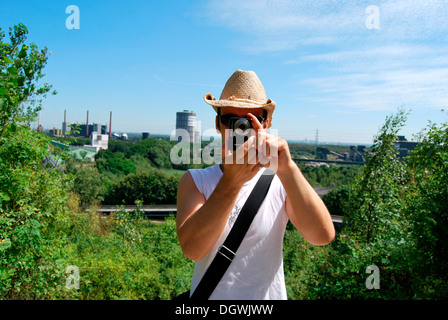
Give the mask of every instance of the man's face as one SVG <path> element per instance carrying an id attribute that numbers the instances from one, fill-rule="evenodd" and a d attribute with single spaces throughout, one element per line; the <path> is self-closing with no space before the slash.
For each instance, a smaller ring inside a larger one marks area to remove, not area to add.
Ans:
<path id="1" fill-rule="evenodd" d="M 246 163 L 254 165 L 257 161 L 264 165 L 269 163 L 272 170 L 276 171 L 276 162 L 271 161 L 271 156 L 277 154 L 277 143 L 270 143 L 269 150 L 267 149 L 266 140 L 266 129 L 270 127 L 269 119 L 263 119 L 267 116 L 265 111 L 260 108 L 253 108 L 247 109 L 231 107 L 223 107 L 220 111 L 220 116 L 216 116 L 216 129 L 220 132 L 222 139 L 222 157 L 223 163 L 233 164 L 231 163 L 241 164 Z M 254 129 L 250 132 L 251 136 L 257 136 L 247 138 L 248 143 L 247 148 L 240 148 L 241 144 L 245 142 L 247 136 L 243 136 L 239 135 L 236 139 L 231 134 L 231 128 L 229 128 L 229 117 L 250 118 Z M 252 116 L 248 116 L 249 112 Z M 243 138 L 245 140 L 237 140 Z M 256 161 L 253 163 L 250 161 Z"/>
<path id="2" fill-rule="evenodd" d="M 222 106 L 220 116 L 226 115 L 233 116 L 242 118 L 247 117 L 248 113 L 250 113 L 257 117 L 263 118 L 265 113 L 263 109 L 259 108 L 243 108 L 227 107 L 223 107 Z M 230 129 L 227 124 L 222 123 L 218 117 L 216 117 L 216 128 L 221 134 L 223 140 L 221 141 L 224 141 L 225 137 L 225 131 L 226 129 Z M 267 128 L 268 123 L 269 119 L 267 119 L 262 122 L 263 128 Z"/>

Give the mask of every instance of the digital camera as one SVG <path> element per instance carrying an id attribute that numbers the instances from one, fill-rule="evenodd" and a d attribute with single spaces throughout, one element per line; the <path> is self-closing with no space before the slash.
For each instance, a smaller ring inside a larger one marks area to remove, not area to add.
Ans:
<path id="1" fill-rule="evenodd" d="M 229 120 L 229 127 L 230 131 L 229 138 L 229 145 L 231 145 L 233 150 L 235 150 L 240 146 L 246 142 L 251 135 L 251 129 L 253 128 L 252 123 L 252 119 L 248 118 L 232 117 Z"/>

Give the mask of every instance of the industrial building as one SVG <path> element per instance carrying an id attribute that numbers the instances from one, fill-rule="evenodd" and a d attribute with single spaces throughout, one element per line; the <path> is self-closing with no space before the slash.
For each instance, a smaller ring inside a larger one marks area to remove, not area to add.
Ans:
<path id="1" fill-rule="evenodd" d="M 107 134 L 107 125 L 103 125 L 95 123 L 87 125 L 88 124 L 82 124 L 78 126 L 78 127 L 80 131 L 77 135 L 74 136 L 89 137 L 94 132 L 96 132 L 100 134 Z"/>
<path id="2" fill-rule="evenodd" d="M 200 143 L 201 139 L 200 133 L 197 127 L 196 116 L 195 112 L 187 110 L 184 110 L 176 113 L 176 135 L 178 138 L 178 142 L 181 142 L 182 139 L 185 138 L 179 130 L 187 130 L 189 137 L 189 142 L 194 143 Z"/>
<path id="3" fill-rule="evenodd" d="M 89 124 L 89 111 L 87 111 L 87 115 L 86 122 L 85 124 L 79 124 L 78 123 L 77 128 L 80 132 L 72 133 L 70 134 L 73 136 L 82 137 L 86 137 L 90 138 L 92 132 L 96 132 L 99 134 L 107 134 L 107 125 L 104 125 L 96 123 Z M 67 122 L 66 113 L 66 109 L 64 112 L 64 121 L 62 124 L 62 135 L 64 136 L 71 133 L 70 132 L 71 128 L 71 124 Z"/>
<path id="4" fill-rule="evenodd" d="M 408 151 L 413 150 L 418 146 L 418 142 L 406 141 L 408 140 L 404 137 L 406 136 L 400 136 L 396 137 L 398 138 L 396 142 L 395 143 L 395 149 L 398 150 L 399 154 L 397 155 L 401 158 L 403 158 L 407 156 L 408 155 Z"/>
<path id="5" fill-rule="evenodd" d="M 345 152 L 339 153 L 332 151 L 327 148 L 319 147 L 316 148 L 316 159 L 328 160 L 328 155 L 330 154 L 335 155 L 339 158 L 337 159 L 342 161 L 361 162 L 365 162 L 366 146 L 362 145 L 357 145 L 359 146 L 350 146 L 349 148 L 349 152 Z"/>

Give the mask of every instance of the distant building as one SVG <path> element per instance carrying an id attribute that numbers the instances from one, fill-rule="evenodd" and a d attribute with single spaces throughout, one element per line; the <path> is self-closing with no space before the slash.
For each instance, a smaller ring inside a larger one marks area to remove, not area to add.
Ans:
<path id="1" fill-rule="evenodd" d="M 70 152 L 68 152 L 78 160 L 89 160 L 92 162 L 96 161 L 95 160 L 95 156 L 97 152 L 97 148 L 96 147 L 88 146 L 70 146 Z"/>
<path id="2" fill-rule="evenodd" d="M 107 129 L 107 125 L 95 124 L 96 123 L 88 125 L 84 124 L 79 125 L 79 127 L 78 127 L 80 131 L 77 135 L 77 136 L 86 137 L 90 137 L 92 132 L 96 132 L 100 134 L 106 134 Z M 88 128 L 88 132 L 87 130 Z"/>
<path id="3" fill-rule="evenodd" d="M 65 151 L 69 151 L 70 149 L 69 145 L 63 143 L 55 140 L 51 140 L 50 143 L 55 146 L 60 148 L 61 150 Z"/>
<path id="4" fill-rule="evenodd" d="M 97 123 L 93 123 L 91 131 L 89 127 L 89 132 L 97 132 L 99 134 L 103 135 L 107 134 L 107 125 L 102 125 Z"/>
<path id="5" fill-rule="evenodd" d="M 316 149 L 316 159 L 328 160 L 328 155 L 330 152 L 328 148 L 318 147 Z"/>
<path id="6" fill-rule="evenodd" d="M 363 162 L 365 161 L 366 151 L 366 146 L 362 145 L 357 145 L 359 146 L 350 146 L 349 148 L 349 152 L 341 152 L 339 153 L 329 150 L 327 154 L 331 154 L 333 157 L 337 155 L 337 159 L 342 161 Z"/>
<path id="7" fill-rule="evenodd" d="M 408 140 L 404 137 L 406 136 L 397 136 L 398 140 L 395 143 L 395 149 L 398 150 L 399 154 L 397 155 L 401 158 L 403 158 L 407 156 L 408 155 L 408 151 L 413 150 L 417 147 L 418 143 L 419 142 L 406 141 Z"/>
<path id="8" fill-rule="evenodd" d="M 108 149 L 108 144 L 109 136 L 106 134 L 100 134 L 95 131 L 91 133 L 91 144 L 82 146 L 68 146 L 56 141 L 50 141 L 53 145 L 57 146 L 66 151 L 78 160 L 89 160 L 93 162 L 95 161 L 95 156 L 99 150 L 104 150 Z"/>
<path id="9" fill-rule="evenodd" d="M 109 136 L 106 134 L 99 134 L 98 132 L 94 131 L 91 136 L 91 146 L 97 148 L 96 152 L 99 150 L 107 150 L 108 148 L 108 140 Z"/>
<path id="10" fill-rule="evenodd" d="M 148 139 L 149 137 L 149 133 L 147 132 L 142 132 L 142 140 Z"/>
<path id="11" fill-rule="evenodd" d="M 181 134 L 180 130 L 187 130 L 189 137 L 189 141 L 192 143 L 200 143 L 201 138 L 200 137 L 200 133 L 197 129 L 196 114 L 192 111 L 184 110 L 176 113 L 176 135 L 179 143 L 185 137 Z"/>
<path id="12" fill-rule="evenodd" d="M 117 139 L 124 140 L 128 140 L 128 136 L 127 133 L 113 133 L 111 137 Z"/>
<path id="13" fill-rule="evenodd" d="M 92 132 L 96 132 L 99 134 L 107 134 L 108 130 L 107 125 L 96 124 L 98 123 L 89 124 L 89 111 L 87 111 L 87 116 L 85 124 L 71 123 L 67 122 L 67 113 L 65 109 L 64 114 L 64 120 L 62 123 L 62 136 L 68 135 L 80 137 L 85 137 L 90 138 Z M 112 114 L 111 112 L 110 121 L 110 125 L 111 127 Z M 72 128 L 79 132 L 71 132 Z"/>
<path id="14" fill-rule="evenodd" d="M 52 128 L 54 129 L 49 129 L 48 132 L 49 136 L 62 136 L 62 130 L 60 129 Z"/>
<path id="15" fill-rule="evenodd" d="M 363 145 L 360 145 L 356 146 L 350 146 L 349 154 L 348 155 L 348 159 L 349 161 L 360 162 L 364 162 L 365 160 L 365 148 L 367 148 Z"/>

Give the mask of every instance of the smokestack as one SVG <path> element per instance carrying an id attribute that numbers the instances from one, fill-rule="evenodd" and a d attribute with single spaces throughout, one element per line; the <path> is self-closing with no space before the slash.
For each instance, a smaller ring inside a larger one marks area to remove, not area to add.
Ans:
<path id="1" fill-rule="evenodd" d="M 111 139 L 112 135 L 112 110 L 110 113 L 110 118 L 109 133 L 109 139 Z"/>
<path id="2" fill-rule="evenodd" d="M 89 137 L 89 111 L 87 111 L 87 115 L 86 126 L 86 137 Z"/>
<path id="3" fill-rule="evenodd" d="M 64 135 L 65 136 L 67 128 L 66 117 L 66 110 L 64 110 L 64 121 L 62 125 L 62 135 Z"/>
<path id="4" fill-rule="evenodd" d="M 37 130 L 38 132 L 42 132 L 41 119 L 41 111 L 39 111 L 38 118 L 38 125 Z"/>

